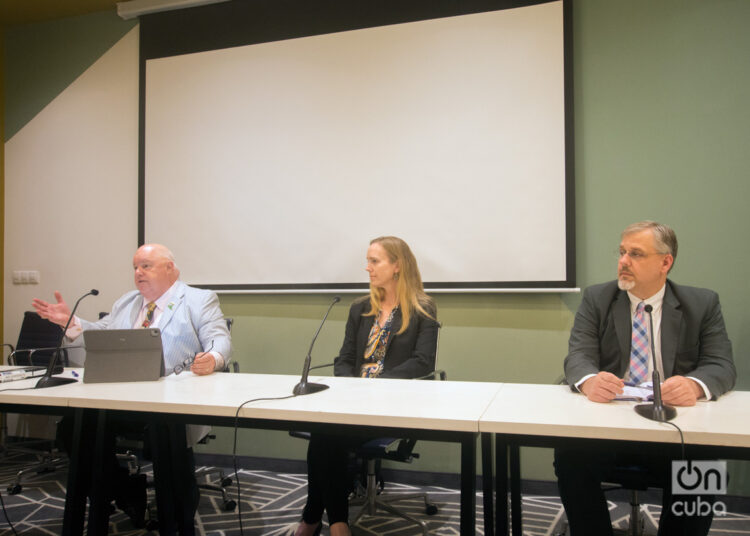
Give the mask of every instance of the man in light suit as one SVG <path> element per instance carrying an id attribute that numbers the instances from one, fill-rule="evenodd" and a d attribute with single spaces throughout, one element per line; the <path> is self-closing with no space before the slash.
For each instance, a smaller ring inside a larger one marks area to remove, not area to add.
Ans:
<path id="1" fill-rule="evenodd" d="M 623 231 L 619 249 L 618 280 L 586 288 L 570 335 L 569 352 L 564 362 L 565 376 L 572 390 L 580 392 L 593 402 L 607 403 L 623 392 L 623 387 L 644 378 L 650 381 L 652 368 L 649 350 L 645 352 L 646 363 L 633 363 L 631 346 L 637 345 L 632 326 L 646 318 L 644 341 L 653 337 L 656 363 L 664 380 L 661 387 L 664 404 L 689 407 L 700 400 L 713 400 L 733 388 L 737 375 L 717 293 L 710 290 L 679 285 L 666 278 L 677 256 L 677 240 L 673 229 L 655 222 L 645 221 L 630 225 Z M 559 448 L 555 450 L 555 466 L 561 498 L 566 509 L 572 536 L 583 534 L 602 535 L 613 534 L 606 503 L 600 484 L 603 477 L 612 466 L 633 463 L 648 465 L 664 483 L 663 505 L 659 534 L 707 534 L 711 524 L 711 516 L 675 516 L 671 508 L 673 501 L 669 481 L 670 457 L 634 457 L 630 454 L 589 449 Z M 645 305 L 652 306 L 653 333 L 648 333 L 647 319 L 642 311 Z"/>
<path id="2" fill-rule="evenodd" d="M 227 325 L 214 292 L 190 287 L 179 280 L 179 272 L 172 254 L 164 245 L 148 244 L 137 249 L 133 259 L 134 279 L 137 290 L 130 291 L 116 301 L 110 314 L 96 322 L 91 322 L 75 317 L 65 336 L 76 340 L 83 330 L 100 329 L 124 329 L 147 327 L 160 328 L 164 352 L 165 374 L 189 368 L 194 374 L 205 375 L 224 369 L 231 355 L 231 341 Z M 177 527 L 160 520 L 160 533 L 169 534 L 177 530 L 184 534 L 192 534 L 192 519 L 197 503 L 197 488 L 194 476 L 194 464 L 191 450 L 184 442 L 176 441 L 173 434 L 170 439 L 159 430 L 152 430 L 155 471 L 157 478 L 157 495 L 160 488 L 184 491 L 177 499 L 179 509 L 182 500 L 184 513 L 177 513 Z M 55 292 L 56 303 L 49 303 L 39 299 L 33 300 L 33 306 L 42 317 L 64 327 L 70 314 L 70 309 L 59 292 Z M 141 494 L 146 492 L 137 489 L 138 503 L 135 512 L 129 511 L 128 497 L 123 499 L 124 509 L 138 525 L 142 522 Z M 154 433 L 163 434 L 158 439 L 153 437 Z M 165 480 L 172 484 L 167 487 Z"/>

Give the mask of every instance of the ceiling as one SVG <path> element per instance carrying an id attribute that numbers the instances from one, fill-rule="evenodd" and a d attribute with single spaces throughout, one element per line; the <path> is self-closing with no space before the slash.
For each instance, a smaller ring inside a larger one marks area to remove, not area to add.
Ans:
<path id="1" fill-rule="evenodd" d="M 79 15 L 108 10 L 115 10 L 118 0 L 0 0 L 0 25 L 7 26 L 18 24 L 24 24 Z"/>

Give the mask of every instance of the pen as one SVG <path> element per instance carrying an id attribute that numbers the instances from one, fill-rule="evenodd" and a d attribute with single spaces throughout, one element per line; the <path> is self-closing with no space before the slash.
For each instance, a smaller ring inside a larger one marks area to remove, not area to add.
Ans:
<path id="1" fill-rule="evenodd" d="M 79 374 L 75 371 L 71 371 L 71 373 L 73 377 L 78 378 L 79 376 Z"/>

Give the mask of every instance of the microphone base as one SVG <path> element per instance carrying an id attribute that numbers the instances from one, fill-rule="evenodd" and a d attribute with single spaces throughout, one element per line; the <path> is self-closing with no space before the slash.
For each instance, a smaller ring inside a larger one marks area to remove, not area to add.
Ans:
<path id="1" fill-rule="evenodd" d="M 663 422 L 671 420 L 677 416 L 677 412 L 675 408 L 670 406 L 665 405 L 658 409 L 657 409 L 653 403 L 641 404 L 635 406 L 635 411 L 641 416 L 654 421 Z"/>
<path id="2" fill-rule="evenodd" d="M 35 387 L 35 389 L 51 387 L 78 382 L 78 380 L 74 378 L 50 377 L 44 376 L 40 378 Z"/>
<path id="3" fill-rule="evenodd" d="M 315 383 L 301 382 L 294 387 L 293 392 L 294 395 L 305 395 L 314 393 L 322 391 L 330 387 L 327 385 Z"/>

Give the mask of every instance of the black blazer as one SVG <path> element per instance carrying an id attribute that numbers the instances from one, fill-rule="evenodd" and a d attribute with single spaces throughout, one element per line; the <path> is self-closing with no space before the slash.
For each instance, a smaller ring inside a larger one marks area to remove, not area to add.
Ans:
<path id="1" fill-rule="evenodd" d="M 438 322 L 418 313 L 413 316 L 407 329 L 398 335 L 402 320 L 400 308 L 394 315 L 391 334 L 386 347 L 383 372 L 379 377 L 386 378 L 417 378 L 431 373 L 435 367 L 438 327 Z M 359 377 L 369 333 L 375 320 L 375 316 L 363 316 L 370 308 L 369 295 L 356 300 L 351 306 L 346 326 L 345 338 L 338 357 L 334 360 L 334 375 L 339 376 Z M 435 318 L 436 310 L 428 310 Z"/>
<path id="2" fill-rule="evenodd" d="M 661 335 L 661 352 L 665 378 L 675 375 L 691 376 L 705 383 L 713 398 L 717 398 L 734 387 L 736 376 L 731 344 L 728 338 L 717 293 L 707 289 L 678 285 L 668 279 L 662 306 Z M 569 338 L 569 351 L 564 364 L 566 378 L 571 388 L 586 375 L 606 371 L 623 378 L 629 365 L 632 325 L 628 292 L 619 290 L 616 280 L 586 288 Z"/>

